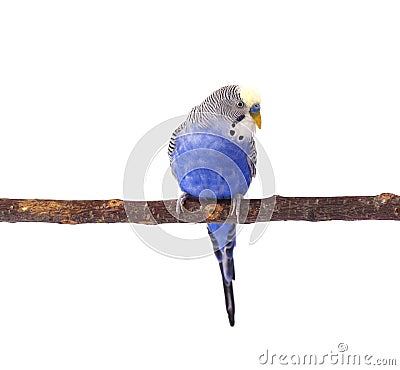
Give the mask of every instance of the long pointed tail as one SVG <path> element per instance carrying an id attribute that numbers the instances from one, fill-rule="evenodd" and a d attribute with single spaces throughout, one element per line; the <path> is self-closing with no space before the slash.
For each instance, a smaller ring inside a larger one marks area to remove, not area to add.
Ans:
<path id="1" fill-rule="evenodd" d="M 214 253 L 218 260 L 222 277 L 224 290 L 226 310 L 228 314 L 229 321 L 231 326 L 234 326 L 235 321 L 234 317 L 235 311 L 235 306 L 232 282 L 235 278 L 235 274 L 233 256 L 233 250 L 236 244 L 236 224 L 208 224 L 208 232 L 214 249 Z"/>
<path id="2" fill-rule="evenodd" d="M 224 290 L 225 300 L 226 310 L 228 314 L 229 322 L 231 326 L 234 326 L 235 322 L 235 317 L 234 319 L 235 311 L 235 306 L 233 290 L 232 281 L 228 286 L 224 284 Z"/>

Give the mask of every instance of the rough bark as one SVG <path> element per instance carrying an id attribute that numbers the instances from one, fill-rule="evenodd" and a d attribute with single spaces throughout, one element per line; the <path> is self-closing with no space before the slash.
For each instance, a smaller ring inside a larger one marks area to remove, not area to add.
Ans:
<path id="1" fill-rule="evenodd" d="M 0 222 L 41 222 L 65 224 L 102 223 L 123 223 L 130 222 L 151 225 L 165 223 L 190 222 L 198 222 L 221 223 L 228 219 L 232 222 L 236 221 L 235 217 L 230 215 L 230 200 L 219 201 L 216 205 L 206 202 L 201 205 L 197 199 L 188 199 L 185 204 L 185 211 L 177 217 L 175 210 L 176 200 L 138 201 L 123 201 L 118 199 L 104 200 L 56 200 L 34 199 L 8 199 L 2 198 L 0 202 Z M 352 221 L 359 220 L 400 220 L 400 196 L 388 193 L 384 193 L 376 196 L 303 197 L 291 197 L 277 196 L 261 199 L 243 200 L 241 210 L 240 223 L 248 223 L 272 221 L 310 221 L 314 222 L 334 220 Z"/>

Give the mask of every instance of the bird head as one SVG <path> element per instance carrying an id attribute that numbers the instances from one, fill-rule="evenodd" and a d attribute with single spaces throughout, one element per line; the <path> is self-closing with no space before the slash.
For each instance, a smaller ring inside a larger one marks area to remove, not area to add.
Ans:
<path id="1" fill-rule="evenodd" d="M 239 85 L 227 85 L 215 91 L 210 95 L 199 105 L 193 108 L 189 117 L 191 120 L 202 121 L 212 120 L 215 116 L 227 118 L 229 122 L 244 122 L 251 125 L 253 127 L 248 127 L 253 133 L 256 128 L 252 124 L 256 125 L 259 129 L 261 127 L 260 100 L 260 95 L 252 88 L 237 86 Z"/>

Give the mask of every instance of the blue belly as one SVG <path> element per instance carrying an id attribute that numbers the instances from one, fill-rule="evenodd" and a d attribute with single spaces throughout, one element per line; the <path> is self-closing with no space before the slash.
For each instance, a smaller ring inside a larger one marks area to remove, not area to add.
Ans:
<path id="1" fill-rule="evenodd" d="M 200 196 L 204 197 L 229 198 L 237 194 L 246 194 L 251 181 L 251 176 L 247 160 L 247 154 L 242 148 L 230 140 L 223 137 L 207 133 L 191 133 L 176 138 L 175 143 L 175 150 L 172 156 L 171 166 L 178 180 L 180 188 L 184 191 L 196 197 Z"/>

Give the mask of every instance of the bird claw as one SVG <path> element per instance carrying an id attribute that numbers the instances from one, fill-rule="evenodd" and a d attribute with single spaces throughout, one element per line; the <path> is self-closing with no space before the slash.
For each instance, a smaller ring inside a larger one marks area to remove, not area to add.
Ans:
<path id="1" fill-rule="evenodd" d="M 236 219 L 237 223 L 240 223 L 239 216 L 240 218 L 240 210 L 241 202 L 243 198 L 243 195 L 241 194 L 237 194 L 233 196 L 232 201 L 232 205 L 230 213 L 230 216 L 236 215 Z"/>
<path id="2" fill-rule="evenodd" d="M 184 211 L 184 204 L 187 199 L 188 199 L 189 195 L 188 193 L 184 192 L 178 197 L 176 204 L 176 211 L 177 215 L 178 215 Z"/>

